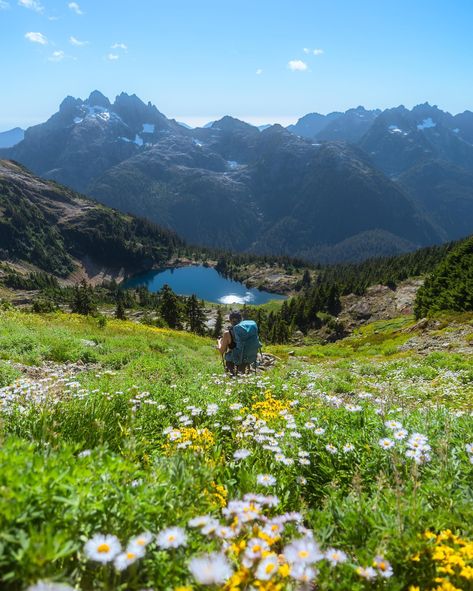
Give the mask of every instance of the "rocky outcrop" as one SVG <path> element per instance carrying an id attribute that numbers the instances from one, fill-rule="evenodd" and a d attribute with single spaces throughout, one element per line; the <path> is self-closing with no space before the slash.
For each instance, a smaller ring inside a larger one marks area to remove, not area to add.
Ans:
<path id="1" fill-rule="evenodd" d="M 401 316 L 412 314 L 416 293 L 420 286 L 423 285 L 424 279 L 410 279 L 401 283 L 394 290 L 384 285 L 376 285 L 369 287 L 364 295 L 360 296 L 353 294 L 342 297 L 342 310 L 338 318 L 345 328 L 350 331 L 363 324 L 379 320 L 384 320 Z"/>

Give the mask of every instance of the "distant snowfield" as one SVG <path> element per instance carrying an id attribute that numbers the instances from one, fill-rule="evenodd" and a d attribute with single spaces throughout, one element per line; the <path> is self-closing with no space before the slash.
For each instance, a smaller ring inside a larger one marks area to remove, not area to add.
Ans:
<path id="1" fill-rule="evenodd" d="M 148 133 L 153 134 L 155 131 L 155 125 L 153 124 L 148 123 L 144 123 L 142 127 L 142 133 Z"/>
<path id="2" fill-rule="evenodd" d="M 432 128 L 436 127 L 436 123 L 430 117 L 426 119 L 425 119 L 419 124 L 417 125 L 417 129 L 421 130 L 425 129 Z"/>
<path id="3" fill-rule="evenodd" d="M 398 127 L 394 125 L 390 125 L 388 128 L 389 132 L 393 134 L 409 135 L 408 134 L 408 132 L 404 131 Z"/>

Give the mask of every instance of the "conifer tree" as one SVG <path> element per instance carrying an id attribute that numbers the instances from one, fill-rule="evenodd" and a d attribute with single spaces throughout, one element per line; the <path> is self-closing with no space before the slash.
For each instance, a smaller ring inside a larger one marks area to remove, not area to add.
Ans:
<path id="1" fill-rule="evenodd" d="M 165 284 L 159 292 L 159 300 L 158 309 L 160 314 L 169 327 L 176 329 L 181 327 L 181 309 L 178 297 L 172 290 L 169 285 Z"/>
<path id="2" fill-rule="evenodd" d="M 218 307 L 217 312 L 215 325 L 213 331 L 213 337 L 218 338 L 221 336 L 223 325 L 223 316 L 222 311 L 220 307 Z"/>
<path id="3" fill-rule="evenodd" d="M 124 298 L 119 291 L 117 295 L 116 302 L 115 317 L 118 319 L 122 320 L 126 320 L 126 315 Z"/>
<path id="4" fill-rule="evenodd" d="M 199 302 L 196 296 L 194 294 L 187 298 L 185 305 L 186 318 L 190 331 L 200 335 L 205 334 L 206 327 L 205 323 L 206 319 L 203 302 Z"/>
<path id="5" fill-rule="evenodd" d="M 84 279 L 80 282 L 82 283 L 74 285 L 71 306 L 71 312 L 83 315 L 90 315 L 98 312 L 94 298 L 93 290 Z"/>

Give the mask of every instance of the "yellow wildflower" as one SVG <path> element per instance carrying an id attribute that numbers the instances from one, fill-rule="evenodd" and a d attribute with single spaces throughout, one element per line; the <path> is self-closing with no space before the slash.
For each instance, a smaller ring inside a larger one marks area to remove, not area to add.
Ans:
<path id="1" fill-rule="evenodd" d="M 460 576 L 467 579 L 468 580 L 473 580 L 473 567 L 469 566 L 464 566 L 460 572 Z"/>

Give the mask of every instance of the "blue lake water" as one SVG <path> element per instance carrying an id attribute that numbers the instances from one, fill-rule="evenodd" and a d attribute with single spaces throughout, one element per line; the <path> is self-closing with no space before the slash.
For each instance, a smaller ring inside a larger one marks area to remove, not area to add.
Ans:
<path id="1" fill-rule="evenodd" d="M 176 294 L 188 296 L 194 294 L 200 299 L 223 304 L 248 304 L 252 305 L 261 304 L 271 300 L 276 300 L 286 299 L 286 296 L 272 293 L 252 288 L 247 288 L 244 284 L 225 278 L 219 274 L 213 268 L 201 266 L 184 267 L 153 271 L 133 277 L 124 283 L 123 288 L 134 288 L 140 286 L 146 286 L 152 292 L 157 292 L 167 283 Z"/>

